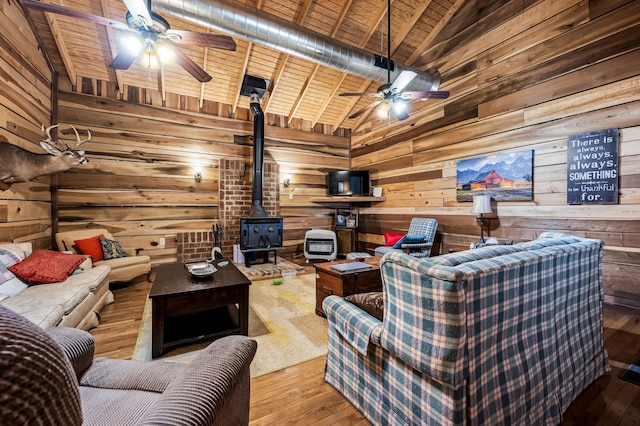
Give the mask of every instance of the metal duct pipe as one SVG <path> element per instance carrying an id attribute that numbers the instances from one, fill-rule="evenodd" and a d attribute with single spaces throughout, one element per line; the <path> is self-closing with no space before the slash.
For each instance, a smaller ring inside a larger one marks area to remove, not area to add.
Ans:
<path id="1" fill-rule="evenodd" d="M 158 13 L 170 15 L 183 20 L 259 44 L 354 75 L 380 82 L 387 82 L 387 68 L 375 65 L 375 55 L 358 48 L 328 37 L 269 14 L 229 0 L 153 0 L 153 10 Z M 395 79 L 399 73 L 405 70 L 415 71 L 417 75 L 405 89 L 410 90 L 437 90 L 440 83 L 440 75 L 436 72 L 426 72 L 401 64 L 395 63 L 395 68 L 391 73 L 391 82 Z"/>
<path id="2" fill-rule="evenodd" d="M 260 100 L 258 94 L 252 93 L 250 96 L 250 110 L 254 118 L 254 135 L 253 158 L 252 198 L 252 204 L 248 216 L 251 217 L 268 217 L 263 207 L 262 201 L 263 197 L 263 180 L 264 136 L 264 115 L 260 105 Z"/>

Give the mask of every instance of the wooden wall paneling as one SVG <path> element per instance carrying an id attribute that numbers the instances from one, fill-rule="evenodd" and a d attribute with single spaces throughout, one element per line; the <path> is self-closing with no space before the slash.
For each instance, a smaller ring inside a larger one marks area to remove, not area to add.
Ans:
<path id="1" fill-rule="evenodd" d="M 569 8 L 584 0 L 573 0 L 561 2 L 546 0 L 540 2 L 520 14 L 502 17 L 502 21 L 491 27 L 487 32 L 487 25 L 471 25 L 467 29 L 469 35 L 468 42 L 464 46 L 452 44 L 453 48 L 450 52 L 432 57 L 424 55 L 419 64 L 428 65 L 436 68 L 442 72 L 446 71 L 477 56 L 488 49 L 501 43 L 543 21 Z M 487 16 L 487 20 L 492 18 Z"/>
<path id="2" fill-rule="evenodd" d="M 434 63 L 445 75 L 449 69 L 476 61 L 478 68 L 468 67 L 469 75 L 478 74 L 477 86 L 443 102 L 445 119 L 418 126 L 397 127 L 392 130 L 371 127 L 354 135 L 353 163 L 377 167 L 376 184 L 382 184 L 386 202 L 360 211 L 359 248 L 370 251 L 381 243 L 383 231 L 398 230 L 414 216 L 438 218 L 442 253 L 468 249 L 470 243 L 479 239 L 479 230 L 469 203 L 456 202 L 456 162 L 462 159 L 523 149 L 534 149 L 534 197 L 533 201 L 497 202 L 488 226 L 488 234 L 502 240 L 524 241 L 534 239 L 544 231 L 555 230 L 603 240 L 606 244 L 604 269 L 607 301 L 640 308 L 640 288 L 632 284 L 640 261 L 640 216 L 638 212 L 640 188 L 640 104 L 637 99 L 638 67 L 637 2 L 615 2 L 608 8 L 598 1 L 552 2 L 544 1 L 485 33 L 475 33 L 478 41 L 452 47 Z M 566 142 L 567 136 L 610 127 L 620 129 L 619 159 L 620 201 L 617 205 L 566 205 Z M 393 152 L 395 145 L 402 149 L 411 145 L 412 166 L 406 169 L 389 167 L 373 153 L 379 148 Z M 440 175 L 413 179 L 413 188 L 390 182 L 412 175 L 406 171 L 421 167 L 440 171 Z M 425 194 L 441 193 L 442 207 L 420 204 Z M 591 7 L 598 7 L 597 19 Z M 477 108 L 477 118 L 470 114 Z"/>
<path id="3" fill-rule="evenodd" d="M 637 278 L 640 273 L 640 266 L 636 265 L 631 265 L 619 263 L 614 264 L 606 262 L 603 265 L 603 273 L 605 285 L 605 301 L 609 303 L 626 305 L 640 308 L 640 302 L 637 297 L 640 290 L 640 286 L 638 283 Z"/>
<path id="4" fill-rule="evenodd" d="M 66 189 L 81 189 L 89 187 L 95 189 L 111 188 L 118 190 L 152 190 L 181 191 L 193 193 L 198 192 L 218 192 L 219 183 L 217 179 L 206 179 L 206 170 L 203 170 L 203 178 L 201 182 L 194 181 L 194 167 L 190 166 L 185 166 L 186 172 L 174 177 L 142 176 L 126 176 L 101 175 L 94 173 L 85 173 L 77 172 L 60 175 L 59 184 Z"/>
<path id="5" fill-rule="evenodd" d="M 637 95 L 640 91 L 640 76 L 636 76 L 603 86 L 584 91 L 579 93 L 524 109 L 524 117 L 525 125 L 535 124 L 569 116 L 581 114 L 591 111 L 634 101 L 638 99 Z"/>
<path id="6" fill-rule="evenodd" d="M 134 236 L 167 234 L 169 236 L 178 232 L 188 232 L 202 230 L 211 230 L 211 225 L 216 222 L 215 218 L 209 219 L 201 219 L 193 220 L 189 218 L 182 220 L 165 220 L 141 221 L 143 220 L 121 222 L 115 221 L 77 221 L 60 223 L 60 230 L 88 229 L 101 227 L 109 229 L 112 234 L 121 236 L 126 235 Z"/>
<path id="7" fill-rule="evenodd" d="M 209 230 L 219 217 L 219 160 L 231 157 L 246 159 L 246 173 L 251 173 L 252 147 L 253 123 L 190 112 L 183 102 L 180 111 L 172 111 L 166 108 L 120 102 L 115 100 L 64 92 L 61 96 L 61 114 L 67 121 L 80 123 L 92 129 L 93 139 L 86 144 L 90 162 L 83 167 L 68 171 L 60 180 L 60 215 L 65 227 L 88 227 L 105 226 L 109 229 L 121 227 L 118 236 L 128 235 L 132 240 L 150 238 L 145 247 L 154 264 L 173 260 L 176 253 L 174 248 L 157 246 L 160 238 L 171 238 L 165 233 L 189 230 Z M 282 191 L 283 173 L 291 174 L 294 183 L 281 199 L 280 215 L 286 218 L 312 216 L 323 217 L 323 227 L 329 227 L 334 213 L 310 202 L 310 197 L 326 194 L 326 169 L 348 167 L 348 138 L 288 129 L 277 129 L 266 126 L 265 161 L 278 161 L 282 172 L 279 179 Z M 285 240 L 285 254 L 293 257 L 301 245 L 296 236 L 292 241 Z M 193 179 L 193 165 L 204 165 L 203 182 L 195 183 Z M 123 222 L 115 222 L 119 217 Z"/>
<path id="8" fill-rule="evenodd" d="M 610 12 L 615 9 L 625 5 L 636 0 L 589 0 L 589 8 L 590 18 L 594 19 L 605 14 Z"/>
<path id="9" fill-rule="evenodd" d="M 97 206 L 120 206 L 124 205 L 133 206 L 149 205 L 166 206 L 217 206 L 219 199 L 217 194 L 203 194 L 187 192 L 177 192 L 157 190 L 135 190 L 131 191 L 109 190 L 71 190 L 60 188 L 59 192 L 60 204 L 66 206 L 70 205 Z"/>
<path id="10" fill-rule="evenodd" d="M 577 93 L 583 90 L 611 83 L 621 79 L 636 76 L 640 73 L 639 69 L 632 64 L 640 62 L 640 50 L 634 50 L 629 52 L 568 73 L 535 85 L 480 104 L 479 109 L 479 118 L 484 118 L 511 110 L 519 109 L 538 104 L 549 100 L 549 93 L 553 94 L 554 98 L 560 98 L 564 96 Z"/>
<path id="11" fill-rule="evenodd" d="M 478 69 L 482 70 L 513 56 L 519 53 L 564 33 L 568 29 L 588 22 L 589 18 L 589 11 L 587 5 L 587 0 L 583 0 L 574 4 L 569 7 L 531 27 L 507 39 L 503 42 L 479 54 L 477 62 Z"/>
<path id="12" fill-rule="evenodd" d="M 25 18 L 20 4 L 13 2 L 7 2 L 7 7 L 2 8 L 0 15 L 0 27 L 4 29 L 0 35 L 1 42 L 0 47 L 8 53 L 2 56 L 4 60 L 11 62 L 14 68 L 25 76 L 32 79 L 26 87 L 37 89 L 42 93 L 47 93 L 48 82 L 51 80 L 50 70 L 44 57 L 38 47 L 38 43 L 32 32 L 28 22 Z"/>
<path id="13" fill-rule="evenodd" d="M 48 180 L 44 180 L 41 182 L 32 182 L 13 184 L 9 189 L 2 192 L 1 197 L 2 200 L 19 200 L 42 201 L 49 202 L 51 201 L 51 197 Z"/>
<path id="14" fill-rule="evenodd" d="M 210 220 L 218 217 L 218 206 L 195 207 L 191 206 L 134 206 L 126 207 L 117 206 L 111 207 L 102 205 L 93 207 L 89 206 L 76 206 L 78 207 L 67 206 L 60 209 L 59 214 L 60 220 L 69 222 L 78 221 L 82 222 L 87 221 L 134 221 L 145 220 L 149 221 L 160 220 Z"/>
<path id="15" fill-rule="evenodd" d="M 108 158 L 99 156 L 99 152 L 94 152 L 90 157 L 90 162 L 77 167 L 69 169 L 64 173 L 72 176 L 63 178 L 68 181 L 73 180 L 73 175 L 78 173 L 85 174 L 96 174 L 106 176 L 122 177 L 122 179 L 137 176 L 152 178 L 169 179 L 179 176 L 192 179 L 194 170 L 192 164 L 181 164 L 177 162 L 163 163 L 156 162 L 124 161 L 114 158 Z M 209 165 L 203 168 L 203 180 L 217 181 L 219 176 L 218 161 L 212 161 Z"/>
<path id="16" fill-rule="evenodd" d="M 37 143 L 41 139 L 40 125 L 50 125 L 51 115 L 51 75 L 47 64 L 31 31 L 29 24 L 23 15 L 21 6 L 16 2 L 5 2 L 0 10 L 0 25 L 3 29 L 0 33 L 0 134 L 13 144 L 37 153 L 44 153 Z M 0 192 L 0 241 L 31 242 L 35 248 L 49 248 L 51 241 L 51 199 L 49 189 L 49 176 L 44 176 L 33 182 L 13 184 L 10 189 Z"/>
<path id="17" fill-rule="evenodd" d="M 34 248 L 51 248 L 51 218 L 44 219 L 0 224 L 0 241 L 25 242 L 31 242 Z"/>

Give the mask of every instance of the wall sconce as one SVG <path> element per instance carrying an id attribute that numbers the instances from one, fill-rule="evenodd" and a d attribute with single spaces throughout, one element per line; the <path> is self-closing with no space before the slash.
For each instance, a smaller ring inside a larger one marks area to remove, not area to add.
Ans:
<path id="1" fill-rule="evenodd" d="M 286 175 L 283 181 L 284 188 L 285 187 L 289 187 L 291 179 L 291 175 Z"/>
<path id="2" fill-rule="evenodd" d="M 472 213 L 480 215 L 476 219 L 477 223 L 480 227 L 480 238 L 479 243 L 485 243 L 483 231 L 484 231 L 484 225 L 485 221 L 482 214 L 488 214 L 493 212 L 491 206 L 491 197 L 487 195 L 480 195 L 478 196 L 473 196 L 473 204 Z"/>
<path id="3" fill-rule="evenodd" d="M 202 168 L 194 168 L 194 178 L 195 182 L 200 183 L 202 180 Z"/>

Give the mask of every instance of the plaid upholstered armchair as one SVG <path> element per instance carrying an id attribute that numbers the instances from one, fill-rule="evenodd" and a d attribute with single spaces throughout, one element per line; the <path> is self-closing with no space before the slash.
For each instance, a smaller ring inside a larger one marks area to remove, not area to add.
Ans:
<path id="1" fill-rule="evenodd" d="M 436 233 L 438 222 L 436 219 L 428 218 L 412 218 L 407 234 L 399 241 L 392 246 L 380 246 L 375 249 L 375 255 L 380 256 L 393 251 L 406 253 L 415 257 L 429 257 Z"/>
<path id="2" fill-rule="evenodd" d="M 94 360 L 94 340 L 88 332 L 71 328 L 55 327 L 44 330 L 25 318 L 0 305 L 0 401 L 0 423 L 10 425 L 36 424 L 51 425 L 248 425 L 249 409 L 250 364 L 254 356 L 257 345 L 255 341 L 243 336 L 229 336 L 213 342 L 188 365 L 159 361 L 149 362 L 98 358 Z"/>
<path id="3" fill-rule="evenodd" d="M 602 303 L 604 298 L 602 267 L 603 241 L 547 232 L 535 240 L 508 246 L 492 246 L 427 258 L 418 258 L 393 251 L 382 258 L 380 267 L 383 285 L 383 311 L 381 320 L 363 305 L 367 300 L 346 300 L 334 294 L 322 302 L 328 325 L 328 348 L 324 379 L 341 393 L 374 425 L 553 425 L 561 423 L 563 413 L 577 396 L 598 377 L 610 371 L 603 339 Z"/>

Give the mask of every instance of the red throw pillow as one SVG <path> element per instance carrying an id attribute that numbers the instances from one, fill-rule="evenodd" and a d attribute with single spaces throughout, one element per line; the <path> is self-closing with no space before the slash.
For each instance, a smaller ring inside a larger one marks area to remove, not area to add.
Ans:
<path id="1" fill-rule="evenodd" d="M 384 233 L 385 243 L 386 246 L 392 246 L 398 241 L 404 237 L 404 234 L 390 233 Z"/>
<path id="2" fill-rule="evenodd" d="M 86 259 L 82 256 L 62 253 L 50 250 L 42 250 L 36 250 L 20 262 L 7 268 L 21 279 L 28 282 L 35 283 L 49 283 L 62 282 Z"/>
<path id="3" fill-rule="evenodd" d="M 89 255 L 92 257 L 93 262 L 103 260 L 103 250 L 99 238 L 105 236 L 102 234 L 96 236 L 85 239 L 79 240 L 74 240 L 75 245 L 76 245 L 82 254 Z"/>

